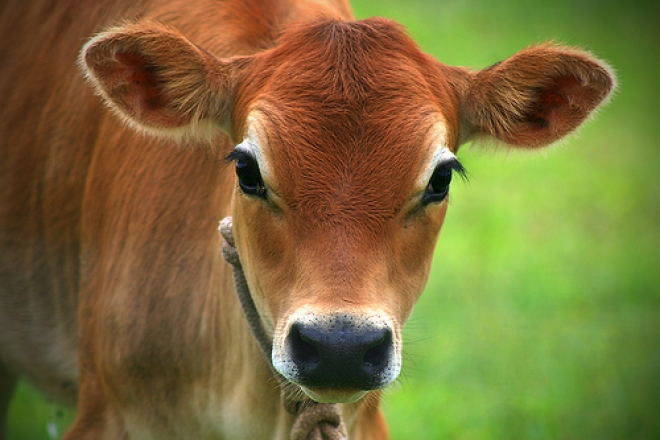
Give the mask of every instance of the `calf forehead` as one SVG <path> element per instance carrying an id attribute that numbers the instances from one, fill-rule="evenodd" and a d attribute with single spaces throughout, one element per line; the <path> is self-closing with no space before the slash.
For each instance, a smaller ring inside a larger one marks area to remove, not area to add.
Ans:
<path id="1" fill-rule="evenodd" d="M 367 115 L 360 121 L 353 121 L 350 115 L 334 118 L 319 114 L 297 118 L 293 112 L 289 120 L 280 120 L 277 127 L 286 127 L 284 133 L 268 136 L 265 144 L 266 154 L 276 191 L 286 202 L 288 207 L 306 221 L 312 219 L 316 222 L 325 221 L 349 221 L 363 224 L 377 222 L 381 228 L 384 222 L 395 217 L 401 206 L 416 188 L 420 173 L 428 164 L 430 157 L 433 129 L 439 123 L 437 114 L 420 114 L 411 108 L 409 114 L 389 119 L 384 115 L 366 110 Z M 272 114 L 264 110 L 265 119 L 271 120 Z"/>
<path id="2" fill-rule="evenodd" d="M 266 140 L 263 146 L 279 194 L 307 225 L 327 221 L 367 225 L 380 228 L 393 217 L 413 189 L 422 168 L 428 161 L 433 142 L 431 134 L 444 121 L 436 97 L 422 72 L 427 59 L 397 25 L 385 20 L 362 22 L 320 22 L 284 36 L 282 45 L 262 60 L 261 78 L 254 81 L 262 85 L 252 108 L 259 114 Z"/>

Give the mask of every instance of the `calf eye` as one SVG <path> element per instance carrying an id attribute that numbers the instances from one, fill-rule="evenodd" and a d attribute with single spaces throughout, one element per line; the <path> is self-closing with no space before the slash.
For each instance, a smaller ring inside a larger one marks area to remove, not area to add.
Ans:
<path id="1" fill-rule="evenodd" d="M 423 197 L 423 204 L 426 205 L 430 203 L 439 202 L 443 201 L 447 196 L 449 192 L 449 188 L 452 178 L 453 171 L 457 171 L 461 175 L 465 176 L 465 170 L 458 160 L 451 160 L 437 166 L 430 179 Z"/>
<path id="2" fill-rule="evenodd" d="M 264 198 L 266 197 L 266 187 L 264 183 L 255 158 L 248 153 L 238 150 L 234 150 L 226 159 L 229 161 L 235 161 L 236 170 L 239 186 L 244 193 L 248 195 L 258 196 Z"/>

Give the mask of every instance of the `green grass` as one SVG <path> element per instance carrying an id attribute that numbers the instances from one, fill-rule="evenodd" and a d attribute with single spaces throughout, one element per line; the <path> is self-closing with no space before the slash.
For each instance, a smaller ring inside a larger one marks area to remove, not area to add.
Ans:
<path id="1" fill-rule="evenodd" d="M 631 439 L 660 439 L 660 285 L 660 184 L 657 171 L 660 161 L 658 110 L 660 67 L 660 8 L 657 3 L 573 0 L 545 2 L 509 1 L 353 0 L 354 10 L 360 18 L 378 14 L 401 21 L 425 51 L 447 63 L 478 68 L 488 66 L 535 42 L 550 40 L 585 47 L 613 64 L 621 87 L 610 104 L 576 136 L 547 153 L 502 153 L 465 147 L 458 154 L 470 173 L 470 181 L 453 185 L 451 207 L 439 241 L 430 282 L 405 331 L 406 344 L 403 377 L 386 395 L 384 404 L 393 439 Z M 10 439 L 47 439 L 46 422 L 53 420 L 55 409 L 23 384 L 11 409 Z"/>
<path id="2" fill-rule="evenodd" d="M 73 410 L 53 403 L 25 382 L 20 383 L 11 406 L 9 414 L 8 440 L 52 440 L 60 438 L 66 429 L 72 422 L 75 414 Z"/>

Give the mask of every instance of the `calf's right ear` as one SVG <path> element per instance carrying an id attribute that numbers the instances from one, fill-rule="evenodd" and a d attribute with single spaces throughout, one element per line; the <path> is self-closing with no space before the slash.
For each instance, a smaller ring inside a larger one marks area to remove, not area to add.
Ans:
<path id="1" fill-rule="evenodd" d="M 548 44 L 525 49 L 504 61 L 484 70 L 470 74 L 461 107 L 462 126 L 461 141 L 487 136 L 514 146 L 532 148 L 541 147 L 555 142 L 579 127 L 593 112 L 596 108 L 606 101 L 615 87 L 615 79 L 610 67 L 584 51 Z"/>
<path id="2" fill-rule="evenodd" d="M 251 60 L 248 56 L 225 60 L 219 59 L 200 49 L 175 30 L 156 23 L 141 21 L 110 29 L 91 39 L 83 48 L 80 55 L 79 64 L 105 103 L 130 126 L 139 131 L 158 136 L 180 140 L 185 138 L 211 140 L 218 134 L 218 128 L 230 133 L 232 100 L 236 83 L 242 72 Z"/>

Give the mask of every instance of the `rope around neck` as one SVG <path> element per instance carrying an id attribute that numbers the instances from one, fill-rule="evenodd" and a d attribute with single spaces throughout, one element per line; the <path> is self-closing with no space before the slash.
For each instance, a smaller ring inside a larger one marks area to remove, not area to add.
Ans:
<path id="1" fill-rule="evenodd" d="M 223 256 L 233 267 L 235 289 L 245 317 L 249 327 L 268 363 L 279 382 L 281 390 L 281 399 L 284 406 L 295 418 L 291 434 L 291 440 L 347 440 L 347 435 L 345 426 L 343 422 L 341 409 L 338 404 L 320 404 L 308 398 L 300 400 L 293 397 L 296 393 L 292 391 L 292 385 L 274 369 L 271 358 L 272 342 L 265 330 L 249 289 L 235 244 L 233 233 L 231 217 L 226 217 L 220 223 L 219 230 L 223 238 L 222 247 Z"/>

